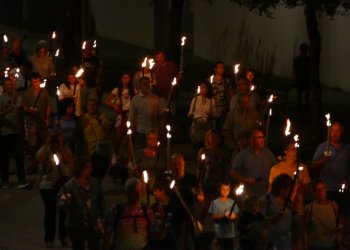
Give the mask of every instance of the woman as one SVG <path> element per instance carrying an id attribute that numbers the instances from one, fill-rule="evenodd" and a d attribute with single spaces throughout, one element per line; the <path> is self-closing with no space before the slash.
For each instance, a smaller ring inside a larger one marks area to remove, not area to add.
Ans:
<path id="1" fill-rule="evenodd" d="M 114 153 L 113 157 L 116 164 L 116 158 L 120 155 L 118 153 L 120 146 L 124 139 L 127 131 L 127 127 L 126 124 L 129 112 L 131 99 L 133 98 L 134 94 L 134 90 L 130 81 L 130 75 L 127 73 L 123 73 L 121 77 L 121 81 L 116 88 L 114 88 L 108 96 L 104 100 L 104 104 L 108 107 L 112 108 L 115 112 L 115 121 L 114 125 L 115 139 Z"/>
<path id="2" fill-rule="evenodd" d="M 60 102 L 60 114 L 55 118 L 54 127 L 60 131 L 61 131 L 64 137 L 65 145 L 67 145 L 71 151 L 71 152 L 76 153 L 77 153 L 78 149 L 78 144 L 81 132 L 79 122 L 77 117 L 75 114 L 75 105 L 74 101 L 70 98 L 66 98 L 61 101 Z"/>
<path id="3" fill-rule="evenodd" d="M 48 138 L 47 142 L 39 149 L 36 155 L 36 158 L 39 164 L 39 175 L 38 186 L 45 208 L 44 222 L 45 228 L 45 243 L 47 248 L 53 248 L 54 246 L 56 223 L 56 198 L 60 187 L 61 181 L 64 176 L 69 176 L 69 166 L 72 156 L 68 148 L 63 146 L 63 135 L 56 133 Z M 61 243 L 64 247 L 68 246 L 68 242 L 66 238 L 67 235 L 66 230 L 64 225 L 65 213 L 59 210 L 59 234 Z M 60 162 L 59 164 L 55 163 L 54 154 L 57 155 Z"/>
<path id="4" fill-rule="evenodd" d="M 102 223 L 101 219 L 104 214 L 103 208 L 104 206 L 104 201 L 100 186 L 97 180 L 91 177 L 92 167 L 92 163 L 88 157 L 78 156 L 74 162 L 74 177 L 69 180 L 61 189 L 59 195 L 59 204 L 63 207 L 67 214 L 66 224 L 69 237 L 72 244 L 73 250 L 84 250 L 86 241 L 89 250 L 99 250 L 99 239 L 98 235 L 102 233 Z"/>
<path id="5" fill-rule="evenodd" d="M 52 58 L 48 55 L 47 42 L 43 40 L 39 41 L 35 49 L 35 54 L 32 55 L 29 60 L 32 64 L 33 68 L 32 69 L 33 72 L 37 72 L 41 75 L 39 76 L 43 79 L 46 78 L 50 78 L 50 77 L 54 71 L 54 66 L 52 62 Z"/>
<path id="6" fill-rule="evenodd" d="M 85 153 L 91 157 L 92 166 L 93 170 L 92 173 L 92 177 L 102 180 L 106 173 L 109 163 L 109 158 L 110 148 L 108 138 L 108 130 L 110 125 L 109 121 L 105 115 L 98 112 L 97 107 L 97 101 L 94 99 L 90 99 L 88 102 L 88 112 L 80 118 L 81 125 L 83 129 L 83 137 L 85 142 L 84 145 L 86 144 Z"/>
<path id="7" fill-rule="evenodd" d="M 138 92 L 140 88 L 139 86 L 140 80 L 143 77 L 148 77 L 150 80 L 152 92 L 156 92 L 156 84 L 157 86 L 156 78 L 155 74 L 151 71 L 150 66 L 149 60 L 146 61 L 146 63 L 145 67 L 142 68 L 142 64 L 144 61 L 144 59 L 141 60 L 139 64 L 139 70 L 134 73 L 133 80 L 133 88 L 135 89 L 135 93 L 139 93 Z M 150 59 L 152 58 L 148 57 L 146 58 L 150 58 Z"/>
<path id="8" fill-rule="evenodd" d="M 198 94 L 192 99 L 190 109 L 188 115 L 192 120 L 190 136 L 195 148 L 195 156 L 199 149 L 204 146 L 204 136 L 207 131 L 212 127 L 210 117 L 211 119 L 215 111 L 215 105 L 214 101 L 211 97 L 210 90 L 208 84 L 204 82 L 200 84 L 200 90 Z"/>
<path id="9" fill-rule="evenodd" d="M 81 102 L 81 83 L 82 79 L 76 79 L 74 75 L 75 74 L 68 74 L 66 82 L 61 84 L 59 87 L 60 94 L 59 96 L 59 100 L 61 100 L 65 98 L 71 98 L 74 100 L 75 106 L 75 113 L 77 116 L 81 116 L 83 114 Z"/>

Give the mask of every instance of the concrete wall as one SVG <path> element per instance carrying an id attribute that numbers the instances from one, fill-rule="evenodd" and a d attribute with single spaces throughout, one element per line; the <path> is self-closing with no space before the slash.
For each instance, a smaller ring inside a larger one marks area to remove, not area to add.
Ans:
<path id="1" fill-rule="evenodd" d="M 131 44 L 148 48 L 154 48 L 154 37 L 153 14 L 153 7 L 148 0 L 90 0 L 91 7 L 95 20 L 97 34 L 100 36 L 126 42 Z"/>

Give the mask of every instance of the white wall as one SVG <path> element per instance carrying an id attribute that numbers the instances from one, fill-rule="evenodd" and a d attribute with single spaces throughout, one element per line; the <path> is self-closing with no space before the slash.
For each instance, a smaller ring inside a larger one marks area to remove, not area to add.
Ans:
<path id="1" fill-rule="evenodd" d="M 122 41 L 135 45 L 150 48 L 154 48 L 154 38 L 153 15 L 153 7 L 148 0 L 90 0 L 90 2 L 96 25 L 97 33 L 100 36 Z"/>

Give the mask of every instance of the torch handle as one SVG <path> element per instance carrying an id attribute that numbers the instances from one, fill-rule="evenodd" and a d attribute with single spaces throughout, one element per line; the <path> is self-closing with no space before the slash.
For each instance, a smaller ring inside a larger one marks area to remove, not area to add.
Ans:
<path id="1" fill-rule="evenodd" d="M 230 210 L 228 217 L 230 218 L 233 212 L 235 205 L 236 207 L 236 202 L 235 200 Z"/>
<path id="2" fill-rule="evenodd" d="M 33 107 L 34 109 L 36 107 L 40 97 L 42 91 L 41 87 L 39 91 L 39 92 L 35 100 Z"/>

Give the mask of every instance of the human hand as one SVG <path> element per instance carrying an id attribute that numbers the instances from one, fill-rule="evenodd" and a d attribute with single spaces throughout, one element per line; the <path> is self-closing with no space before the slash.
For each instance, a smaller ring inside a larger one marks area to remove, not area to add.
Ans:
<path id="1" fill-rule="evenodd" d="M 233 211 L 230 215 L 230 211 L 226 211 L 225 214 L 225 218 L 232 220 L 236 219 L 237 217 L 237 216 Z"/>

